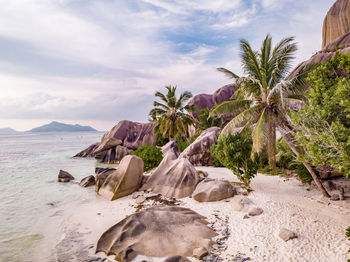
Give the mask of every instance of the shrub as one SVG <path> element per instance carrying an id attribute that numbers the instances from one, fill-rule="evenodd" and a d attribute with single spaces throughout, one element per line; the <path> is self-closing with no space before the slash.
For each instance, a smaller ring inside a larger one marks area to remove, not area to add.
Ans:
<path id="1" fill-rule="evenodd" d="M 144 171 L 148 171 L 158 166 L 162 160 L 163 159 L 162 152 L 160 148 L 155 146 L 140 146 L 131 154 L 139 157 L 143 160 L 144 164 Z"/>
<path id="2" fill-rule="evenodd" d="M 162 147 L 163 146 L 169 142 L 169 139 L 168 138 L 164 138 L 161 134 L 158 134 L 156 142 L 156 146 Z"/>
<path id="3" fill-rule="evenodd" d="M 305 108 L 292 114 L 292 119 L 294 124 L 299 130 L 296 137 L 299 144 L 303 146 L 306 152 L 305 157 L 305 161 L 311 162 L 314 166 L 328 164 L 345 175 L 350 177 L 350 76 L 350 55 L 346 54 L 341 54 L 337 52 L 333 59 L 323 63 L 315 70 L 311 73 L 307 79 L 312 88 L 306 94 L 307 102 Z"/>
<path id="4" fill-rule="evenodd" d="M 293 170 L 295 170 L 301 181 L 303 183 L 311 184 L 312 180 L 312 177 L 309 172 L 301 162 L 297 159 L 295 155 L 285 141 L 282 138 L 278 140 L 277 145 L 277 163 L 278 167 Z"/>
<path id="5" fill-rule="evenodd" d="M 250 185 L 251 180 L 257 173 L 259 162 L 256 154 L 253 159 L 251 158 L 252 148 L 252 139 L 250 134 L 236 133 L 234 134 L 229 134 L 226 136 L 219 138 L 216 144 L 211 146 L 210 150 L 211 155 L 223 165 L 231 170 L 244 185 L 244 189 L 251 190 Z"/>
<path id="6" fill-rule="evenodd" d="M 180 152 L 183 152 L 190 144 L 190 142 L 185 139 L 181 136 L 179 136 L 175 139 L 177 140 L 175 141 L 177 145 Z"/>

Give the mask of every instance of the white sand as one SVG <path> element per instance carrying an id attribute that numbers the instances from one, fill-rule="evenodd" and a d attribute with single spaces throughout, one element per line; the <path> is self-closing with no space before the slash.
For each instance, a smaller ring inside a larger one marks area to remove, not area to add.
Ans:
<path id="1" fill-rule="evenodd" d="M 258 175 L 252 182 L 253 192 L 248 196 L 256 205 L 265 211 L 262 215 L 243 220 L 244 212 L 237 212 L 233 210 L 229 202 L 230 199 L 217 202 L 199 203 L 191 198 L 180 199 L 181 206 L 187 207 L 211 219 L 216 212 L 222 220 L 227 217 L 231 235 L 226 241 L 227 248 L 219 255 L 225 261 L 230 261 L 239 255 L 243 258 L 249 258 L 253 261 L 283 262 L 288 261 L 342 262 L 350 257 L 346 252 L 350 248 L 350 244 L 345 237 L 345 230 L 350 224 L 350 200 L 334 202 L 324 199 L 316 189 L 306 190 L 308 186 L 303 186 L 300 181 L 276 176 Z M 39 261 L 82 261 L 82 257 L 93 257 L 97 241 L 103 232 L 127 216 L 135 212 L 135 200 L 130 196 L 110 202 L 97 196 L 94 201 L 83 201 L 69 210 L 65 210 L 61 216 L 57 216 L 46 222 L 42 229 L 46 238 L 36 250 L 41 250 L 36 255 Z M 207 171 L 210 177 L 224 180 L 237 181 L 232 172 L 224 168 L 198 167 L 197 169 Z M 285 242 L 278 237 L 279 230 L 283 227 L 287 228 L 297 233 L 298 238 Z M 80 190 L 90 190 L 94 194 L 93 188 L 85 189 Z M 42 252 L 42 250 L 52 250 L 48 252 Z M 110 256 L 109 261 L 114 261 Z M 192 257 L 190 261 L 196 261 Z"/>

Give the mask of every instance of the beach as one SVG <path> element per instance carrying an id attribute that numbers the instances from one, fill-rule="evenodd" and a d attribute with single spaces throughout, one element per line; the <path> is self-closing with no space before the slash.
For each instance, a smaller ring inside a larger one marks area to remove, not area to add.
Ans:
<path id="1" fill-rule="evenodd" d="M 200 203 L 189 197 L 177 200 L 176 205 L 189 208 L 206 217 L 210 224 L 223 240 L 221 245 L 214 244 L 212 252 L 222 261 L 302 261 L 333 262 L 345 261 L 350 257 L 347 253 L 349 245 L 345 237 L 345 230 L 350 223 L 350 199 L 336 202 L 323 198 L 316 188 L 301 184 L 299 180 L 292 178 L 260 174 L 252 180 L 252 187 L 254 191 L 247 196 L 256 206 L 262 208 L 264 212 L 259 216 L 243 219 L 245 212 L 238 212 L 233 209 L 230 202 L 233 198 L 215 202 Z M 86 199 L 82 199 L 64 210 L 53 207 L 51 216 L 40 226 L 41 234 L 46 237 L 38 243 L 32 254 L 40 261 L 114 261 L 114 256 L 107 257 L 102 253 L 95 254 L 97 240 L 107 229 L 138 210 L 140 206 L 135 199 L 135 195 L 131 195 L 112 201 L 106 200 L 95 194 L 93 186 L 86 189 L 74 184 L 69 184 L 77 190 L 86 190 L 90 196 Z M 233 182 L 238 182 L 231 171 L 225 168 L 205 167 L 196 167 L 197 170 L 205 171 L 213 178 Z M 286 228 L 296 233 L 298 237 L 286 242 L 277 236 L 281 228 Z M 147 200 L 143 203 L 144 208 L 159 203 L 155 200 Z M 165 258 L 147 258 L 147 261 L 163 261 Z M 134 261 L 142 261 L 144 257 L 137 257 Z M 225 230 L 230 232 L 223 237 Z M 199 261 L 191 257 L 190 261 Z"/>

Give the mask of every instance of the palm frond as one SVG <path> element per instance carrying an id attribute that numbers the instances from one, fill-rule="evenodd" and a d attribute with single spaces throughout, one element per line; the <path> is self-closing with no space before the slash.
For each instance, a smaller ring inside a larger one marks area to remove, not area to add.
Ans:
<path id="1" fill-rule="evenodd" d="M 235 129 L 240 127 L 244 127 L 246 124 L 252 120 L 256 119 L 256 116 L 260 114 L 260 112 L 263 108 L 262 109 L 260 105 L 255 105 L 243 111 L 232 119 L 229 123 L 225 126 L 220 135 L 225 135 L 231 132 Z"/>
<path id="2" fill-rule="evenodd" d="M 216 114 L 238 113 L 246 109 L 251 105 L 252 101 L 253 100 L 235 100 L 231 101 L 226 101 L 222 103 L 217 105 L 209 114 L 209 117 L 211 117 Z"/>
<path id="3" fill-rule="evenodd" d="M 265 144 L 267 131 L 266 126 L 266 108 L 264 108 L 261 113 L 257 122 L 254 128 L 252 133 L 253 147 L 254 152 L 259 153 L 260 153 L 263 146 Z"/>
<path id="4" fill-rule="evenodd" d="M 231 71 L 227 69 L 223 68 L 217 68 L 217 70 L 224 73 L 228 78 L 235 79 L 239 78 L 240 77 Z"/>
<path id="5" fill-rule="evenodd" d="M 242 61 L 242 65 L 243 69 L 246 74 L 255 78 L 261 81 L 262 81 L 261 71 L 260 70 L 258 58 L 258 52 L 254 51 L 253 50 L 250 45 L 249 42 L 244 39 L 240 41 L 241 57 Z"/>

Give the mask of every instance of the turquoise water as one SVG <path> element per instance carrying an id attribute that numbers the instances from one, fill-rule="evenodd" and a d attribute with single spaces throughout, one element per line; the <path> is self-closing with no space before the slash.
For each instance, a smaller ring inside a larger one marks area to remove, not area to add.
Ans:
<path id="1" fill-rule="evenodd" d="M 46 237 L 36 232 L 43 218 L 51 216 L 53 206 L 62 208 L 89 195 L 88 191 L 72 183 L 57 183 L 57 176 L 60 169 L 68 171 L 75 177 L 75 181 L 79 182 L 81 178 L 93 174 L 97 162 L 93 159 L 72 158 L 75 154 L 91 144 L 100 140 L 102 133 L 30 133 L 15 135 L 0 135 L 0 252 L 0 261 L 30 261 L 28 252 L 37 241 L 41 241 Z"/>

